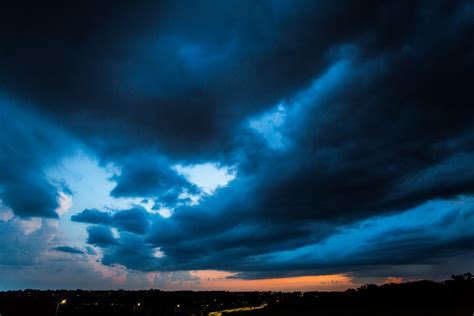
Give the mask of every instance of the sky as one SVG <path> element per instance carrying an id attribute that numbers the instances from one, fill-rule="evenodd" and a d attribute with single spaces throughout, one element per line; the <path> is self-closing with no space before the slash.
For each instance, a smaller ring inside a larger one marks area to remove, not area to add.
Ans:
<path id="1" fill-rule="evenodd" d="M 474 79 L 474 1 L 306 1 L 302 0 L 246 1 L 114 1 L 16 1 L 3 5 L 0 18 L 0 289 L 139 289 L 158 288 L 166 290 L 342 290 L 368 283 L 384 283 L 426 279 L 441 280 L 474 267 L 474 112 L 472 90 Z"/>

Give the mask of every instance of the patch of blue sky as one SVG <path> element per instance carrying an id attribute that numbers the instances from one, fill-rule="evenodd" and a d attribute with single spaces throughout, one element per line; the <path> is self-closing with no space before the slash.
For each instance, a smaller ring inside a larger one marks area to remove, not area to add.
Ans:
<path id="1" fill-rule="evenodd" d="M 229 166 L 223 166 L 213 162 L 207 162 L 207 163 L 188 165 L 181 165 L 179 164 L 174 166 L 174 170 L 179 174 L 183 175 L 189 182 L 198 186 L 205 194 L 212 195 L 218 188 L 224 187 L 236 177 L 237 172 L 235 167 Z"/>
<path id="2" fill-rule="evenodd" d="M 83 242 L 87 239 L 87 233 L 84 228 L 84 224 L 73 222 L 69 218 L 85 209 L 95 208 L 100 210 L 109 209 L 126 209 L 139 204 L 151 211 L 152 205 L 149 201 L 137 198 L 114 198 L 110 196 L 111 190 L 115 187 L 115 183 L 110 178 L 119 171 L 112 166 L 102 167 L 92 158 L 85 153 L 78 153 L 77 155 L 68 158 L 64 160 L 58 165 L 48 171 L 48 176 L 55 181 L 66 183 L 72 194 L 72 203 L 70 208 L 67 212 L 60 214 L 59 223 L 59 228 L 66 233 L 73 246 L 82 246 Z"/>

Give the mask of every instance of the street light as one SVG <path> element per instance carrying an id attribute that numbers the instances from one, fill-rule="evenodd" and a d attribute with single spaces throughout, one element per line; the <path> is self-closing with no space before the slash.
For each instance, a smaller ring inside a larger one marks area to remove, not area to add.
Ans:
<path id="1" fill-rule="evenodd" d="M 55 316 L 59 315 L 58 314 L 59 306 L 62 305 L 66 304 L 68 302 L 66 301 L 68 300 L 64 299 L 58 303 L 56 307 Z"/>
<path id="2" fill-rule="evenodd" d="M 133 315 L 135 316 L 136 308 L 141 306 L 141 303 L 140 302 L 138 303 L 135 305 L 134 304 L 133 311 Z"/>

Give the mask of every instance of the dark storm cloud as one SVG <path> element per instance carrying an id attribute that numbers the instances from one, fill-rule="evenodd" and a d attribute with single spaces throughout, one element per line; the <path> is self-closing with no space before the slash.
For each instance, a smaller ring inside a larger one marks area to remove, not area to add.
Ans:
<path id="1" fill-rule="evenodd" d="M 55 184 L 47 177 L 45 169 L 54 165 L 66 152 L 66 146 L 72 146 L 72 141 L 64 133 L 56 128 L 48 121 L 33 113 L 25 111 L 22 107 L 24 102 L 0 94 L 0 124 L 1 128 L 0 137 L 0 201 L 14 212 L 19 217 L 48 217 L 53 218 L 57 217 L 55 210 L 59 205 L 57 201 L 59 191 L 68 189 L 60 183 Z"/>
<path id="2" fill-rule="evenodd" d="M 125 210 L 115 213 L 113 217 L 113 223 L 119 230 L 123 230 L 128 231 L 133 233 L 142 234 L 146 233 L 150 225 L 149 214 L 145 209 L 141 208 L 132 208 L 134 209 Z"/>
<path id="3" fill-rule="evenodd" d="M 109 213 L 100 211 L 96 209 L 85 209 L 80 213 L 73 216 L 71 218 L 72 221 L 93 224 L 97 224 L 110 225 L 112 222 L 112 215 Z"/>
<path id="4" fill-rule="evenodd" d="M 248 272 L 239 273 L 234 277 L 243 278 L 259 278 L 313 274 L 323 274 L 338 273 L 342 271 L 353 273 L 357 275 L 376 275 L 378 270 L 385 271 L 385 276 L 396 273 L 396 271 L 411 270 L 418 265 L 418 273 L 424 273 L 449 258 L 454 258 L 473 253 L 474 234 L 468 228 L 474 219 L 474 207 L 472 200 L 468 203 L 431 202 L 426 205 L 402 214 L 376 219 L 368 220 L 351 227 L 345 227 L 323 243 L 319 243 L 301 248 L 296 251 L 280 252 L 254 257 L 246 263 L 248 269 L 251 265 L 264 267 L 257 271 L 251 267 Z M 427 220 L 431 212 L 435 212 L 439 216 Z M 450 263 L 452 269 L 457 269 L 456 265 Z M 416 275 L 416 271 L 411 271 L 411 276 Z"/>
<path id="5" fill-rule="evenodd" d="M 105 250 L 102 262 L 107 265 L 118 264 L 137 270 L 146 271 L 155 271 L 160 269 L 159 263 L 156 257 L 153 255 L 154 251 L 154 247 L 147 243 L 142 237 L 135 234 L 126 233 L 121 233 L 118 245 Z"/>
<path id="6" fill-rule="evenodd" d="M 84 252 L 76 248 L 68 246 L 59 246 L 52 249 L 61 252 L 72 254 L 84 254 Z"/>
<path id="7" fill-rule="evenodd" d="M 305 273 L 345 272 L 371 265 L 410 264 L 441 255 L 471 251 L 469 232 L 438 240 L 442 229 L 427 238 L 420 229 L 391 231 L 398 239 L 380 235 L 380 243 L 367 241 L 353 256 L 327 259 L 300 257 L 301 249 L 320 247 L 349 227 L 373 217 L 381 218 L 412 209 L 432 200 L 457 202 L 460 196 L 474 193 L 474 135 L 471 84 L 474 80 L 473 7 L 471 1 L 382 1 L 325 3 L 310 1 L 209 2 L 187 3 L 167 3 L 129 2 L 31 7 L 26 11 L 11 3 L 0 15 L 5 27 L 0 30 L 4 45 L 1 51 L 0 88 L 33 101 L 28 106 L 85 142 L 103 164 L 111 163 L 121 169 L 111 196 L 145 198 L 155 201 L 155 206 L 178 206 L 169 220 L 137 208 L 109 213 L 86 209 L 71 220 L 104 226 L 90 226 L 88 243 L 104 248 L 103 262 L 145 271 L 156 270 L 217 269 L 240 272 L 244 278 Z M 196 194 L 200 191 L 172 169 L 173 165 L 207 161 L 238 166 L 237 178 L 212 196 L 205 196 L 198 206 L 185 205 L 180 196 L 183 192 Z M 43 216 L 54 216 L 53 189 L 38 173 L 47 164 L 37 163 L 24 174 L 0 178 L 2 200 L 19 215 L 27 216 L 34 208 L 19 198 L 27 193 L 28 186 L 14 186 L 27 178 L 45 200 L 32 200 Z M 13 170 L 22 170 L 12 155 L 1 156 Z M 36 143 L 25 141 L 24 150 L 37 158 Z M 439 224 L 460 229 L 461 220 Z M 153 255 L 157 247 L 166 254 L 162 259 Z M 111 226 L 121 231 L 119 239 L 113 237 Z M 0 144 L 8 144 L 11 131 Z M 442 210 L 435 208 L 428 217 Z"/>
<path id="8" fill-rule="evenodd" d="M 190 183 L 182 176 L 176 173 L 172 168 L 171 162 L 151 154 L 143 154 L 139 155 L 130 155 L 123 163 L 120 174 L 112 178 L 117 184 L 111 192 L 111 196 L 116 197 L 146 197 L 153 198 L 156 204 L 166 206 L 174 207 L 180 200 L 180 194 L 186 192 L 192 194 L 197 194 L 200 190 Z"/>
<path id="9" fill-rule="evenodd" d="M 158 4 L 151 2 L 124 2 L 117 3 L 61 5 L 55 4 L 31 5 L 25 10 L 23 5 L 10 3 L 2 11 L 4 47 L 1 54 L 3 63 L 0 79 L 4 89 L 33 98 L 44 110 L 109 154 L 127 154 L 130 148 L 153 144 L 171 154 L 179 154 L 191 160 L 196 153 L 209 157 L 231 149 L 235 127 L 248 115 L 271 105 L 305 85 L 328 65 L 328 50 L 345 42 L 364 42 L 368 54 L 402 46 L 417 24 L 417 4 L 401 4 L 396 1 L 372 1 L 364 6 L 350 2 L 336 5 L 309 1 L 246 2 L 238 1 L 219 3 L 207 1 L 194 4 L 175 2 Z M 444 5 L 441 9 L 448 14 L 454 5 Z"/>
<path id="10" fill-rule="evenodd" d="M 246 262 L 239 266 L 239 259 L 280 249 L 294 249 L 323 239 L 338 230 L 338 225 L 367 217 L 414 207 L 428 200 L 472 193 L 474 189 L 474 175 L 469 163 L 474 158 L 471 99 L 469 85 L 473 73 L 472 49 L 468 34 L 474 29 L 465 5 L 448 14 L 426 6 L 420 13 L 418 29 L 407 37 L 402 45 L 369 58 L 363 55 L 364 45 L 342 52 L 343 66 L 328 67 L 325 74 L 316 79 L 314 91 L 305 91 L 294 99 L 288 99 L 287 123 L 280 130 L 291 140 L 287 150 L 270 152 L 259 147 L 246 147 L 248 160 L 242 164 L 238 174 L 243 179 L 248 172 L 249 181 L 235 180 L 229 189 L 225 189 L 198 207 L 178 209 L 170 220 L 156 223 L 149 240 L 185 267 L 216 268 L 242 270 L 249 268 Z M 469 251 L 462 236 L 452 241 L 425 245 L 422 237 L 418 236 L 410 242 L 395 240 L 393 251 L 381 252 L 382 246 L 368 245 L 367 252 L 372 251 L 381 257 L 359 255 L 352 265 L 397 262 L 402 264 L 424 259 L 419 253 L 432 257 L 437 250 L 459 248 Z M 290 262 L 281 269 L 323 269 L 314 262 L 299 266 L 297 262 Z M 272 268 L 273 262 L 250 265 L 255 270 Z M 438 33 L 431 35 L 433 25 L 425 20 L 438 21 Z M 349 263 L 338 270 L 349 269 Z"/>
<path id="11" fill-rule="evenodd" d="M 125 210 L 121 210 L 114 213 L 100 211 L 96 209 L 84 209 L 82 212 L 71 217 L 71 221 L 93 224 L 100 224 L 104 226 L 111 226 L 115 227 L 120 231 L 125 231 L 138 234 L 145 234 L 148 230 L 150 226 L 152 216 L 143 208 L 138 206 L 133 208 Z M 89 236 L 96 234 L 95 230 L 91 228 L 93 230 L 89 232 Z M 104 232 L 99 234 L 102 235 L 108 234 Z M 90 240 L 96 240 L 93 236 Z"/>
<path id="12" fill-rule="evenodd" d="M 288 100 L 288 122 L 280 128 L 289 135 L 290 143 L 286 151 L 269 153 L 259 148 L 250 148 L 248 164 L 238 171 L 241 178 L 248 172 L 249 181 L 236 180 L 228 190 L 222 191 L 199 207 L 179 209 L 169 221 L 157 223 L 150 240 L 183 263 L 195 258 L 203 268 L 236 266 L 237 258 L 274 251 L 273 246 L 292 249 L 319 240 L 338 230 L 338 225 L 374 215 L 406 209 L 435 198 L 447 198 L 461 194 L 472 194 L 474 187 L 474 176 L 469 162 L 473 160 L 474 141 L 471 120 L 472 113 L 469 83 L 472 76 L 472 60 L 466 56 L 464 47 L 472 45 L 468 39 L 472 26 L 464 16 L 465 7 L 461 6 L 452 16 L 432 12 L 439 23 L 443 36 L 431 37 L 421 21 L 419 34 L 413 34 L 405 40 L 414 42 L 411 48 L 400 47 L 390 52 L 383 52 L 374 59 L 360 56 L 358 46 L 350 56 L 342 55 L 343 60 L 348 58 L 347 66 L 331 68 L 315 82 L 315 92 L 307 91 L 293 100 Z M 421 251 L 406 251 L 400 262 L 421 259 L 417 254 Z M 437 243 L 432 248 L 423 246 L 423 239 L 418 237 L 420 249 L 427 249 L 426 254 L 434 255 L 436 247 L 445 247 Z M 396 256 L 382 253 L 380 261 L 395 260 Z M 209 253 L 209 257 L 198 256 L 200 244 L 205 244 L 200 249 Z M 398 239 L 399 250 L 402 254 L 406 244 Z M 284 269 L 296 268 L 299 264 L 289 263 Z M 454 244 L 465 245 L 461 236 Z M 366 263 L 380 260 L 369 256 Z M 442 56 L 454 56 L 448 62 Z M 308 105 L 300 105 L 309 99 Z M 309 266 L 318 267 L 310 261 Z M 267 232 L 271 238 L 264 238 Z"/>
<path id="13" fill-rule="evenodd" d="M 281 227 L 272 229 L 271 225 L 256 224 L 253 228 L 240 223 L 230 228 L 212 231 L 207 234 L 202 233 L 210 228 L 202 222 L 172 227 L 170 220 L 155 219 L 154 238 L 147 240 L 141 236 L 121 238 L 118 247 L 105 249 L 104 264 L 120 264 L 143 271 L 158 270 L 219 269 L 240 272 L 233 277 L 250 279 L 315 274 L 326 274 L 343 272 L 370 275 L 372 270 L 383 269 L 389 267 L 394 271 L 402 270 L 414 265 L 420 265 L 419 273 L 431 269 L 446 259 L 472 252 L 474 237 L 470 228 L 474 219 L 474 200 L 462 200 L 430 202 L 420 207 L 398 214 L 366 220 L 352 224 L 339 226 L 337 230 L 324 233 L 325 239 L 315 236 L 315 230 L 321 230 L 324 225 L 314 225 L 313 230 L 308 229 L 303 233 L 294 235 L 295 229 Z M 161 258 L 153 257 L 153 249 L 159 247 L 166 255 Z M 179 232 L 172 233 L 176 227 L 186 230 L 186 234 Z M 132 248 L 134 254 L 126 255 Z M 158 234 L 164 237 L 159 239 Z"/>
<path id="14" fill-rule="evenodd" d="M 114 237 L 112 232 L 110 228 L 105 226 L 91 226 L 87 228 L 87 230 L 89 235 L 88 238 L 87 243 L 101 247 L 105 247 L 104 248 L 119 244 L 118 243 L 118 242 Z"/>

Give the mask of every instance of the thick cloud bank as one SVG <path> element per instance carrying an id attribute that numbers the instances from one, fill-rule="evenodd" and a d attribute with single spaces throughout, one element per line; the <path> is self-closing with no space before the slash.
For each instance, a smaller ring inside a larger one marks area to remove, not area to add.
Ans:
<path id="1" fill-rule="evenodd" d="M 17 218 L 57 217 L 58 193 L 67 190 L 67 184 L 49 179 L 46 172 L 80 147 L 103 166 L 115 166 L 111 198 L 142 200 L 127 208 L 88 208 L 69 217 L 74 223 L 86 223 L 87 243 L 100 250 L 102 263 L 143 271 L 220 270 L 236 272 L 236 277 L 251 278 L 330 273 L 350 273 L 357 275 L 406 273 L 408 265 L 412 275 L 423 274 L 423 267 L 434 267 L 439 264 L 459 257 L 472 258 L 474 206 L 474 113 L 471 84 L 474 80 L 474 4 L 470 1 L 368 1 L 363 4 L 353 2 L 275 1 L 201 1 L 197 3 L 140 1 L 88 2 L 75 3 L 10 4 L 0 13 L 2 46 L 0 50 L 0 200 Z M 175 167 L 207 164 L 235 172 L 216 190 L 207 190 Z M 80 256 L 84 251 L 63 245 L 53 250 Z M 163 208 L 172 215 L 163 217 Z"/>

